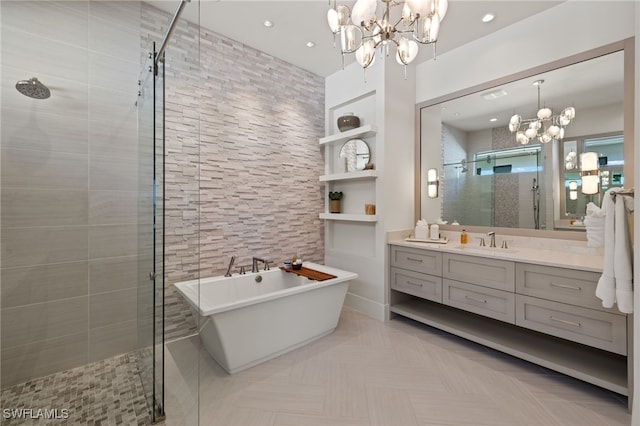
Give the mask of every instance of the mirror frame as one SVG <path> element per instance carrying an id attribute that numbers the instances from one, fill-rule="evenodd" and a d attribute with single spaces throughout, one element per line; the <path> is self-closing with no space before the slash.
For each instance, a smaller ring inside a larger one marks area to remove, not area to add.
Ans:
<path id="1" fill-rule="evenodd" d="M 414 189 L 414 223 L 421 219 L 421 184 L 423 176 L 421 170 L 421 110 L 448 101 L 472 94 L 477 93 L 519 80 L 532 77 L 537 75 L 616 52 L 623 51 L 624 57 L 624 89 L 623 110 L 624 158 L 632 161 L 625 161 L 624 168 L 624 175 L 633 178 L 634 174 L 634 109 L 635 77 L 634 73 L 635 51 L 635 37 L 630 37 L 622 40 L 595 48 L 513 74 L 473 86 L 416 104 L 415 109 L 415 159 L 414 168 L 415 172 Z M 546 237 L 562 237 L 570 239 L 586 239 L 586 235 L 582 232 L 512 228 L 503 228 L 479 226 L 465 226 L 466 231 L 477 232 L 484 232 L 488 230 L 501 229 L 503 233 L 514 235 L 532 235 Z M 459 226 L 447 225 L 440 226 L 446 230 L 459 230 L 463 224 Z M 554 202 L 557 197 L 554 193 Z"/>

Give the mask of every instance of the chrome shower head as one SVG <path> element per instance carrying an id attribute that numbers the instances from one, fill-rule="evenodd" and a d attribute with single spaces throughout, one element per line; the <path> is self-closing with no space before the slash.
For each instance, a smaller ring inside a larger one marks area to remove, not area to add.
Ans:
<path id="1" fill-rule="evenodd" d="M 18 81 L 15 86 L 18 91 L 24 95 L 31 98 L 38 99 L 46 99 L 50 97 L 50 90 L 35 77 L 27 80 Z"/>

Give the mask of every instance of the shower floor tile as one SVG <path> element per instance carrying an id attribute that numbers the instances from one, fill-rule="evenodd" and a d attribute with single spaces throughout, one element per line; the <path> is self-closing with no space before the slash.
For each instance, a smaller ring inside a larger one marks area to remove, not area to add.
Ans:
<path id="1" fill-rule="evenodd" d="M 22 425 L 102 425 L 106 426 L 119 425 L 147 425 L 151 423 L 138 372 L 135 354 L 130 353 L 33 380 L 0 390 L 0 422 L 1 426 Z M 20 413 L 22 418 L 11 417 Z"/>

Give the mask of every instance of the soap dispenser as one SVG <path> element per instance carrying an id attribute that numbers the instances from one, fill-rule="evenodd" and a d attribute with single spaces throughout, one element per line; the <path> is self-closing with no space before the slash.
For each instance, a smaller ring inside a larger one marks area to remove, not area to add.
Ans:
<path id="1" fill-rule="evenodd" d="M 463 229 L 460 236 L 460 244 L 467 244 L 468 240 L 468 236 L 465 229 Z"/>

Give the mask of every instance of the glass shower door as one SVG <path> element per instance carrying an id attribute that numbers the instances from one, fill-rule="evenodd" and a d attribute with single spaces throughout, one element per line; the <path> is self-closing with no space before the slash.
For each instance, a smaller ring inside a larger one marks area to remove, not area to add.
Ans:
<path id="1" fill-rule="evenodd" d="M 164 65 L 161 61 L 155 66 L 156 47 L 154 43 L 141 72 L 139 81 L 138 112 L 139 145 L 138 214 L 138 289 L 137 293 L 138 315 L 138 366 L 145 396 L 152 418 L 152 422 L 156 422 L 164 418 L 164 251 Z"/>

